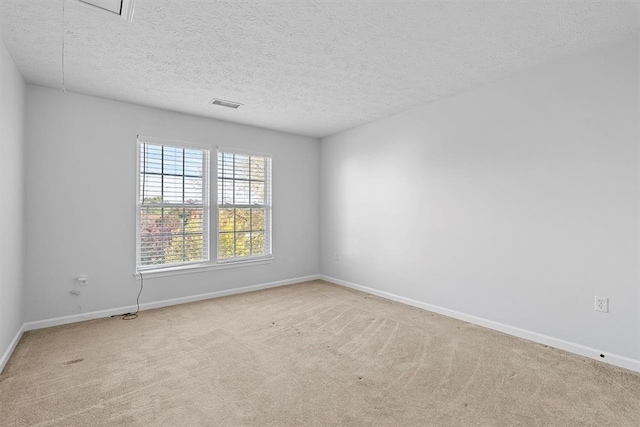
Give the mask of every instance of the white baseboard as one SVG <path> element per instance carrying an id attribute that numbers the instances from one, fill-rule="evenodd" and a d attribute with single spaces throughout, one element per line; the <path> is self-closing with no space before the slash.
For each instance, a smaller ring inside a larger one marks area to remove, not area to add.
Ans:
<path id="1" fill-rule="evenodd" d="M 23 334 L 25 329 L 24 323 L 19 329 L 0 360 L 0 372 L 1 374 L 9 359 L 19 342 Z"/>
<path id="2" fill-rule="evenodd" d="M 141 304 L 140 305 L 140 311 L 187 303 L 254 291 L 299 283 L 314 280 L 320 279 L 320 275 L 313 275 L 273 282 L 207 293 Z M 43 320 L 25 323 L 23 327 L 24 331 L 28 331 L 67 324 L 108 317 L 121 314 L 135 311 L 137 307 L 134 305 L 73 315 Z"/>
<path id="3" fill-rule="evenodd" d="M 324 275 L 319 275 L 322 280 L 405 304 L 454 318 L 501 332 L 517 337 L 559 349 L 585 357 L 634 371 L 640 372 L 640 361 L 567 341 L 486 319 L 441 307 L 367 287 Z"/>

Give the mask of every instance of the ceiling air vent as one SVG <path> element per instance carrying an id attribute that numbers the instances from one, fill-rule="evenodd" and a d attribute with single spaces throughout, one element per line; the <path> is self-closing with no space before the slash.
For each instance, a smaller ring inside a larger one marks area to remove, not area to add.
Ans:
<path id="1" fill-rule="evenodd" d="M 217 105 L 235 109 L 239 108 L 243 104 L 231 101 L 228 101 L 220 99 L 214 98 L 210 103 L 213 105 Z"/>
<path id="2" fill-rule="evenodd" d="M 81 3 L 95 8 L 103 12 L 119 16 L 126 21 L 131 22 L 133 17 L 135 0 L 77 0 Z"/>

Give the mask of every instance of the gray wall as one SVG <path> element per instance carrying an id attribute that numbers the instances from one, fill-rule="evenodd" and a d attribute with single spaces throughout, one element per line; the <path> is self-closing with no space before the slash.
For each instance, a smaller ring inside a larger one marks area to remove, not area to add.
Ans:
<path id="1" fill-rule="evenodd" d="M 319 274 L 318 216 L 319 186 L 319 142 L 315 139 L 144 107 L 29 85 L 27 89 L 27 121 L 26 272 L 26 321 L 35 321 L 78 314 L 78 301 L 85 312 L 135 305 L 139 282 L 134 278 L 135 262 L 136 135 L 144 135 L 210 145 L 214 154 L 217 145 L 271 153 L 273 157 L 273 245 L 274 261 L 270 264 L 153 278 L 146 281 L 141 303 L 152 302 Z M 82 295 L 78 299 L 67 293 L 75 286 L 74 278 L 81 274 L 89 274 L 89 286 L 81 289 Z"/>
<path id="2" fill-rule="evenodd" d="M 12 59 L 4 43 L 0 40 L 0 78 L 1 82 L 0 111 L 0 314 L 0 372 L 6 362 L 10 345 L 23 324 L 23 285 L 24 281 L 23 258 L 24 246 L 23 242 L 24 220 L 24 128 L 25 106 L 25 84 Z"/>
<path id="3" fill-rule="evenodd" d="M 321 272 L 327 276 L 588 347 L 603 350 L 640 361 L 639 193 L 639 41 L 631 40 L 580 56 L 563 59 L 481 88 L 325 138 L 321 142 Z M 610 314 L 594 312 L 594 295 L 610 297 Z"/>

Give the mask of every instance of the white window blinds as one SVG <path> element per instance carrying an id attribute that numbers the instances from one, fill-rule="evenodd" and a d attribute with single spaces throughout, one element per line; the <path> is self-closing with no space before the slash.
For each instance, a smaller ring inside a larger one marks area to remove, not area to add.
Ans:
<path id="1" fill-rule="evenodd" d="M 263 155 L 236 152 L 220 149 L 218 155 L 218 261 L 228 261 L 271 256 L 271 157 Z"/>
<path id="2" fill-rule="evenodd" d="M 209 151 L 205 149 L 189 147 L 170 142 L 160 142 L 154 139 L 140 137 L 138 144 L 139 151 L 138 160 L 137 236 L 137 270 L 190 263 L 205 262 L 209 260 L 209 200 L 208 179 Z"/>

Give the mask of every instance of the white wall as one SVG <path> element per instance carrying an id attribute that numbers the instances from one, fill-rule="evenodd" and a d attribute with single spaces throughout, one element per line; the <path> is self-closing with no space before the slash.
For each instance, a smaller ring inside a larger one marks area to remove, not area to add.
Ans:
<path id="1" fill-rule="evenodd" d="M 134 279 L 135 261 L 136 134 L 209 144 L 214 152 L 217 145 L 268 152 L 273 154 L 273 251 L 275 258 L 272 264 L 147 279 L 140 303 L 146 303 L 313 275 L 319 273 L 318 213 L 319 142 L 315 139 L 181 114 L 29 85 L 27 89 L 27 127 L 26 265 L 27 273 L 26 314 L 27 322 L 78 314 L 77 300 L 81 303 L 84 312 L 134 305 L 140 282 Z M 67 292 L 74 287 L 74 278 L 80 274 L 89 274 L 89 283 L 78 300 Z"/>
<path id="2" fill-rule="evenodd" d="M 0 40 L 0 78 L 1 82 L 0 111 L 0 372 L 6 361 L 4 356 L 23 324 L 23 275 L 24 187 L 24 128 L 25 106 L 25 84 L 12 59 L 4 43 Z"/>
<path id="3" fill-rule="evenodd" d="M 577 344 L 640 361 L 639 192 L 639 41 L 632 40 L 576 57 L 560 60 L 491 85 L 331 136 L 321 141 L 321 271 L 323 275 Z M 594 312 L 594 295 L 610 297 L 610 314 Z"/>

